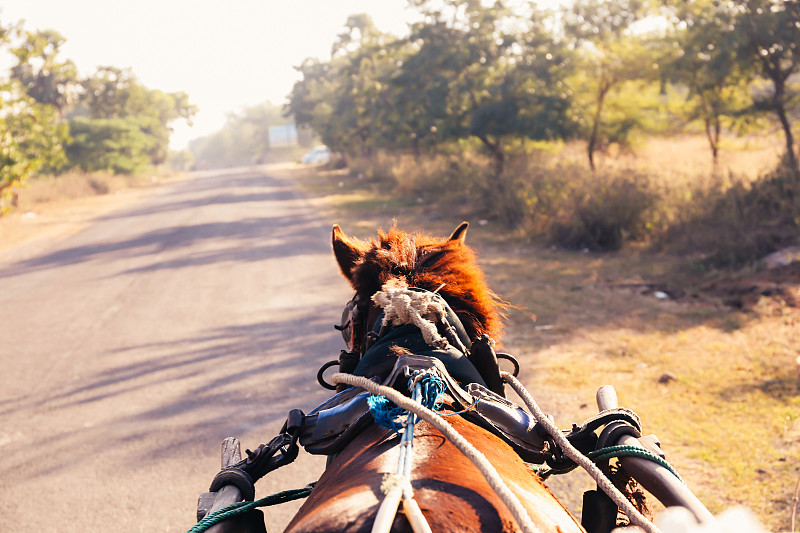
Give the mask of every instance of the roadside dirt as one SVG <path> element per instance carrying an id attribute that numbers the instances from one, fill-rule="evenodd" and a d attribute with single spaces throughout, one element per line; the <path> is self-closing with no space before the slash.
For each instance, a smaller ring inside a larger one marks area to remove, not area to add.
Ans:
<path id="1" fill-rule="evenodd" d="M 170 184 L 186 179 L 188 175 L 174 175 L 169 178 L 162 178 L 146 186 L 124 189 L 108 194 L 38 203 L 25 209 L 16 210 L 0 217 L 0 258 L 6 257 L 11 249 L 24 245 L 29 246 L 34 243 L 39 242 L 46 246 L 47 242 L 71 235 L 86 227 L 93 219 L 115 210 L 120 209 Z"/>
<path id="2" fill-rule="evenodd" d="M 642 283 L 638 284 L 618 284 L 609 286 L 615 290 L 679 302 L 683 304 L 705 307 L 725 307 L 736 310 L 747 311 L 775 312 L 782 307 L 800 308 L 800 260 L 789 264 L 768 267 L 744 273 L 731 273 L 719 275 L 714 280 L 704 282 L 695 287 L 681 286 L 677 284 Z"/>

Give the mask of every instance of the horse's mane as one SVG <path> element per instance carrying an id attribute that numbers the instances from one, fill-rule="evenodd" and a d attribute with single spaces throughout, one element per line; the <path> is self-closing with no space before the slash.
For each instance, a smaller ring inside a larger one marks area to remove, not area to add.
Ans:
<path id="1" fill-rule="evenodd" d="M 463 223 L 449 239 L 437 239 L 421 233 L 411 234 L 400 230 L 393 226 L 388 232 L 378 231 L 378 238 L 365 241 L 344 236 L 338 226 L 334 227 L 334 251 L 342 271 L 361 298 L 369 298 L 391 279 L 403 279 L 409 286 L 439 293 L 460 318 L 470 339 L 474 341 L 484 333 L 498 341 L 500 336 L 502 311 L 505 306 L 487 286 L 484 274 L 478 266 L 474 251 L 463 242 L 468 223 Z"/>

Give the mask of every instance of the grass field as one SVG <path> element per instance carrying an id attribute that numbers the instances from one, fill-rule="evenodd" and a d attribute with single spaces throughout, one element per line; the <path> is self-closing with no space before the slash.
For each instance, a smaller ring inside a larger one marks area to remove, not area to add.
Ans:
<path id="1" fill-rule="evenodd" d="M 476 247 L 492 288 L 513 305 L 507 316 L 504 346 L 522 362 L 521 379 L 562 428 L 595 414 L 594 394 L 599 385 L 610 384 L 616 387 L 622 405 L 634 409 L 642 418 L 646 433 L 658 434 L 669 459 L 700 498 L 715 514 L 735 505 L 747 505 L 771 531 L 789 531 L 793 495 L 800 471 L 800 267 L 797 262 L 769 275 L 774 290 L 752 291 L 752 286 L 762 287 L 766 271 L 756 266 L 735 273 L 692 269 L 687 258 L 629 247 L 613 254 L 570 252 L 539 244 L 487 221 L 472 220 L 467 242 Z M 407 199 L 379 192 L 343 171 L 300 171 L 294 175 L 326 217 L 352 235 L 367 238 L 396 221 L 400 228 L 447 236 L 468 213 L 459 206 Z M 701 165 L 707 154 L 694 138 L 643 148 L 638 161 L 650 156 L 653 165 L 673 171 L 679 166 Z M 762 146 L 746 146 L 725 156 L 741 176 L 751 179 L 775 162 L 775 149 Z M 573 511 L 580 510 L 580 496 L 575 487 L 593 488 L 584 478 L 576 483 L 554 482 L 553 487 Z"/>

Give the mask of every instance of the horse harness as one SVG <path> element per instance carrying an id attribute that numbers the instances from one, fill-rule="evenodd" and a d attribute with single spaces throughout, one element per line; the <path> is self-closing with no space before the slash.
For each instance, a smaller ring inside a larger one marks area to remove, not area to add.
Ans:
<path id="1" fill-rule="evenodd" d="M 470 343 L 457 316 L 445 303 L 446 312 L 435 325 L 456 355 L 435 353 L 431 356 L 410 353 L 392 357 L 393 365 L 377 373 L 363 376 L 408 395 L 408 377 L 424 373 L 436 376 L 444 382 L 448 403 L 466 419 L 500 437 L 526 462 L 549 466 L 553 471 L 562 472 L 575 468 L 576 463 L 569 459 L 532 415 L 506 398 L 497 358 L 511 359 L 517 372 L 520 366 L 511 355 L 495 353 L 492 340 L 486 335 Z M 336 394 L 307 414 L 298 409 L 291 410 L 278 436 L 252 451 L 246 450 L 247 458 L 217 473 L 209 489 L 212 494 L 226 484 L 237 485 L 246 501 L 254 498 L 254 482 L 270 472 L 295 460 L 300 444 L 311 454 L 333 456 L 343 450 L 361 430 L 374 421 L 368 401 L 371 394 L 357 387 L 335 386 L 326 383 L 321 374 L 328 368 L 339 365 L 339 372 L 358 375 L 361 368 L 372 356 L 371 351 L 385 339 L 391 339 L 393 327 L 379 322 L 382 312 L 380 307 L 362 301 L 356 296 L 345 306 L 341 324 L 334 327 L 341 331 L 347 347 L 340 355 L 339 360 L 326 363 L 318 372 L 318 379 L 324 387 L 339 390 Z M 565 432 L 566 439 L 585 455 L 624 434 L 641 437 L 641 423 L 638 416 L 628 408 L 614 408 L 605 410 Z M 663 457 L 657 442 L 651 439 L 646 446 Z M 454 374 L 480 376 L 470 382 L 455 378 Z M 467 364 L 474 369 L 474 374 L 464 369 Z M 605 426 L 599 437 L 595 431 Z"/>

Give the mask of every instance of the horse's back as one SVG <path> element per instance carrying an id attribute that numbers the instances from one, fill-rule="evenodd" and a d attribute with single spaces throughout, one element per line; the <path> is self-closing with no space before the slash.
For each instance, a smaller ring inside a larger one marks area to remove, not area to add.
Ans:
<path id="1" fill-rule="evenodd" d="M 484 532 L 511 532 L 519 530 L 511 514 L 473 463 L 431 426 L 421 421 L 417 426 L 413 441 L 412 485 L 415 498 L 433 531 Z M 392 433 L 374 426 L 362 433 L 334 460 L 319 481 L 315 489 L 286 530 L 291 533 L 312 532 L 366 532 L 371 530 L 374 517 L 383 498 L 381 484 L 385 476 L 396 472 L 399 451 L 398 440 Z M 539 531 L 583 531 L 576 521 L 508 445 L 486 431 L 458 417 L 448 419 L 456 430 L 484 454 L 522 503 Z M 412 531 L 402 512 L 398 512 L 392 532 Z"/>

